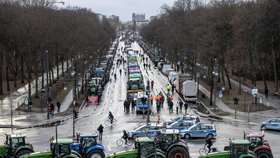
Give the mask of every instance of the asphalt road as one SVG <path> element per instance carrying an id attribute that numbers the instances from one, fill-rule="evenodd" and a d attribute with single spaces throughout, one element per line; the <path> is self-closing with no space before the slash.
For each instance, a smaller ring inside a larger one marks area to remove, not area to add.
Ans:
<path id="1" fill-rule="evenodd" d="M 128 131 L 146 123 L 146 115 L 143 119 L 143 115 L 136 115 L 135 113 L 125 114 L 123 107 L 123 102 L 126 96 L 126 77 L 123 72 L 120 76 L 119 70 L 123 66 L 117 67 L 115 63 L 111 71 L 117 74 L 117 80 L 112 79 L 107 85 L 102 98 L 103 100 L 102 104 L 98 106 L 90 105 L 80 110 L 80 117 L 76 122 L 75 132 L 96 132 L 98 126 L 107 119 L 109 109 L 113 113 L 118 122 L 117 125 L 104 128 L 104 134 L 102 143 L 106 148 L 106 154 L 128 149 L 131 147 L 121 146 L 117 146 L 116 141 L 118 139 L 122 136 L 122 130 L 126 130 Z M 217 138 L 215 139 L 213 147 L 217 147 L 218 149 L 222 150 L 224 146 L 228 145 L 229 139 L 238 138 L 243 139 L 243 132 L 259 131 L 259 125 L 255 124 L 249 125 L 245 122 L 234 122 L 230 121 L 220 122 L 206 118 L 201 118 L 201 122 L 214 123 L 217 129 Z M 49 139 L 53 136 L 55 136 L 55 127 L 50 127 L 48 128 L 37 128 L 21 130 L 16 130 L 15 133 L 23 133 L 27 135 L 27 141 L 33 144 L 36 151 L 40 151 L 49 149 Z M 151 94 L 156 94 L 166 86 L 168 80 L 156 69 L 152 68 L 151 70 L 143 71 L 145 79 L 149 78 L 155 81 L 154 89 Z M 275 158 L 280 157 L 280 151 L 278 149 L 280 145 L 280 133 L 276 131 L 265 131 L 265 137 L 269 142 L 272 147 L 274 156 Z M 187 141 L 190 151 L 192 157 L 198 157 L 198 150 L 204 146 L 204 139 L 191 139 Z M 65 124 L 58 126 L 58 137 L 71 137 L 73 132 L 72 120 L 68 120 Z M 176 114 L 168 114 L 166 102 L 162 113 L 160 114 L 161 122 L 177 116 Z M 0 133 L 3 137 L 0 138 L 4 143 L 4 133 L 10 133 L 10 129 L 0 129 Z M 156 122 L 157 116 L 151 115 L 151 121 Z M 138 44 L 133 44 L 133 49 L 140 49 Z M 125 44 L 121 41 L 119 48 Z M 178 99 L 176 93 L 174 99 Z M 82 117 L 89 114 L 91 114 L 87 117 Z M 189 113 L 192 113 L 191 109 Z"/>

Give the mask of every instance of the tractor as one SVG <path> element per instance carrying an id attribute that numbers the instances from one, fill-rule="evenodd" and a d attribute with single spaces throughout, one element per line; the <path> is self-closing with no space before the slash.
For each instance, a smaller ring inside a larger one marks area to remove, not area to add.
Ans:
<path id="1" fill-rule="evenodd" d="M 164 158 L 166 157 L 165 153 L 161 149 L 157 148 L 155 143 L 154 140 L 154 139 L 147 137 L 140 137 L 135 139 L 135 149 L 128 150 L 115 153 L 114 153 L 110 155 L 106 157 L 108 158 Z"/>
<path id="2" fill-rule="evenodd" d="M 253 152 L 249 150 L 250 142 L 247 140 L 230 140 L 229 145 L 224 148 L 224 151 L 220 151 L 212 152 L 200 155 L 199 158 L 255 158 L 255 156 Z"/>
<path id="3" fill-rule="evenodd" d="M 6 140 L 4 144 L 5 145 L 0 145 L 0 158 L 9 158 L 11 157 L 18 158 L 23 155 L 26 154 L 34 152 L 33 150 L 33 146 L 32 145 L 25 142 L 25 137 L 27 136 L 20 134 L 14 134 L 10 135 L 6 134 Z"/>
<path id="4" fill-rule="evenodd" d="M 264 133 L 262 132 L 253 132 L 246 135 L 244 132 L 244 139 L 245 139 L 249 140 L 251 144 L 250 145 L 249 149 L 255 153 L 257 157 L 258 158 L 273 158 L 272 150 L 267 140 L 264 140 Z"/>
<path id="5" fill-rule="evenodd" d="M 173 129 L 168 129 L 164 130 L 164 129 L 160 131 L 156 137 L 156 146 L 166 153 L 166 156 L 169 158 L 169 157 L 184 158 L 190 158 L 189 150 L 188 147 L 185 142 L 183 142 L 180 138 L 180 134 L 179 130 Z"/>
<path id="6" fill-rule="evenodd" d="M 71 149 L 79 153 L 85 158 L 91 158 L 89 157 L 97 158 L 95 157 L 101 158 L 105 158 L 104 147 L 102 144 L 97 143 L 97 135 L 94 133 L 87 133 L 89 134 L 84 133 L 82 134 L 77 134 L 77 143 L 73 143 L 71 146 Z"/>
<path id="7" fill-rule="evenodd" d="M 82 158 L 82 156 L 78 153 L 75 151 L 71 150 L 71 145 L 73 142 L 73 140 L 68 138 L 64 138 L 66 139 L 60 139 L 52 141 L 51 142 L 50 147 L 50 151 L 37 152 L 29 154 L 24 155 L 19 158 Z"/>

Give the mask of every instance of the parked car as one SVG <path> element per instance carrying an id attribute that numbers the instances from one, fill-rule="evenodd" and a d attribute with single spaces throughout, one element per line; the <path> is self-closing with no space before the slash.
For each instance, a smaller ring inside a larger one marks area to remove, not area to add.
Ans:
<path id="1" fill-rule="evenodd" d="M 128 137 L 131 138 L 136 138 L 140 136 L 155 136 L 160 130 L 160 129 L 164 128 L 164 125 L 163 124 L 159 124 L 151 123 L 147 125 L 143 125 L 138 127 L 131 131 L 128 131 Z"/>
<path id="2" fill-rule="evenodd" d="M 193 137 L 204 138 L 210 135 L 213 137 L 215 137 L 217 135 L 215 126 L 212 124 L 199 123 L 197 124 L 196 124 L 187 129 L 183 130 L 180 131 L 180 134 L 182 138 L 186 138 L 187 139 Z"/>
<path id="3" fill-rule="evenodd" d="M 280 117 L 276 117 L 269 119 L 261 123 L 261 128 L 263 129 L 267 129 L 280 130 Z"/>
<path id="4" fill-rule="evenodd" d="M 180 121 L 195 121 L 196 123 L 200 122 L 199 118 L 197 116 L 189 115 L 182 115 L 180 116 L 179 116 L 175 118 L 169 120 L 164 123 L 166 125 L 170 125 L 175 122 Z"/>
<path id="5" fill-rule="evenodd" d="M 193 121 L 177 121 L 171 124 L 166 126 L 167 129 L 176 129 L 180 131 L 186 129 L 187 129 L 195 124 L 195 122 Z"/>

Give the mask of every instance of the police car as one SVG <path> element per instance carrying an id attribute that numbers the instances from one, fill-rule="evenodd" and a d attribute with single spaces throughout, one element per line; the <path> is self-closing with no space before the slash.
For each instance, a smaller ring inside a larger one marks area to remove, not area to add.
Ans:
<path id="1" fill-rule="evenodd" d="M 180 131 L 186 129 L 187 129 L 195 124 L 195 121 L 177 121 L 171 124 L 166 126 L 167 129 L 176 129 Z"/>
<path id="2" fill-rule="evenodd" d="M 131 138 L 136 138 L 142 136 L 156 136 L 159 131 L 160 133 L 160 130 L 164 128 L 164 125 L 163 124 L 159 124 L 151 123 L 147 125 L 143 125 L 136 128 L 134 130 L 128 131 L 128 137 Z"/>
<path id="3" fill-rule="evenodd" d="M 280 117 L 274 117 L 276 118 L 272 118 L 265 121 L 261 123 L 261 128 L 264 129 L 265 129 L 280 130 Z"/>
<path id="4" fill-rule="evenodd" d="M 182 121 L 194 121 L 196 123 L 200 122 L 199 118 L 197 116 L 189 115 L 181 115 L 183 116 L 179 116 L 175 118 L 169 120 L 165 122 L 166 125 L 170 125 L 175 122 Z"/>
<path id="5" fill-rule="evenodd" d="M 200 123 L 196 124 L 187 129 L 183 130 L 180 131 L 180 133 L 181 137 L 187 139 L 193 137 L 204 138 L 210 135 L 213 137 L 215 137 L 217 135 L 215 126 L 212 124 L 211 124 Z"/>

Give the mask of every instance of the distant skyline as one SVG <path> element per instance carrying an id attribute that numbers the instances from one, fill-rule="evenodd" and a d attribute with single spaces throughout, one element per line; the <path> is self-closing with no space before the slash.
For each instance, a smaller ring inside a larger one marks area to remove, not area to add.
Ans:
<path id="1" fill-rule="evenodd" d="M 175 0 L 61 0 L 64 1 L 65 2 L 64 6 L 60 5 L 57 6 L 61 7 L 65 7 L 69 5 L 72 6 L 77 6 L 79 7 L 91 9 L 93 12 L 103 14 L 107 16 L 112 15 L 120 16 L 119 17 L 122 22 L 131 21 L 132 17 L 132 13 L 143 13 L 146 15 L 146 19 L 149 19 L 151 15 L 152 16 L 159 14 L 160 14 L 162 5 L 167 4 L 168 6 L 172 6 L 174 4 Z M 60 1 L 60 0 L 57 0 L 57 2 Z"/>

